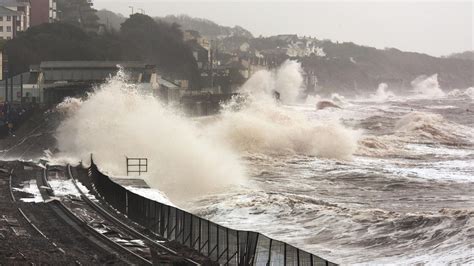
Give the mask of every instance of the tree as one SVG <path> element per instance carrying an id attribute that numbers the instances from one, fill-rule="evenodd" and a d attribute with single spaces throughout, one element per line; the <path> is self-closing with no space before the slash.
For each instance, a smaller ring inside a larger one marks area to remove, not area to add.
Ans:
<path id="1" fill-rule="evenodd" d="M 163 22 L 156 22 L 151 17 L 140 14 L 134 14 L 122 24 L 121 31 L 121 37 L 124 43 L 123 50 L 124 59 L 131 60 L 142 60 L 156 65 L 163 72 L 177 79 L 183 78 L 190 80 L 191 86 L 197 87 L 199 82 L 199 73 L 196 62 L 190 50 L 183 41 L 183 34 L 178 24 L 174 23 L 170 24 Z"/>
<path id="2" fill-rule="evenodd" d="M 57 7 L 60 13 L 60 20 L 65 23 L 71 24 L 82 28 L 87 31 L 97 31 L 99 28 L 99 18 L 96 14 L 97 10 L 93 9 L 90 3 L 86 0 L 57 0 Z"/>
<path id="3" fill-rule="evenodd" d="M 8 56 L 9 60 L 9 68 L 13 75 L 27 71 L 30 65 L 38 64 L 42 61 L 69 60 L 119 60 L 121 57 L 120 39 L 116 36 L 100 36 L 96 34 L 88 34 L 78 27 L 69 24 L 59 23 L 53 23 L 51 24 L 44 24 L 34 27 L 29 28 L 26 32 L 21 33 L 18 37 L 7 42 L 5 46 L 5 52 Z"/>
<path id="4" fill-rule="evenodd" d="M 7 42 L 5 46 L 5 51 L 9 58 L 9 63 L 12 74 L 28 71 L 30 65 L 38 64 L 42 61 L 68 60 L 101 60 L 142 61 L 156 65 L 161 72 L 176 79 L 188 79 L 192 87 L 199 87 L 199 74 L 196 62 L 189 48 L 184 42 L 182 32 L 177 24 L 169 24 L 162 22 L 157 23 L 150 17 L 140 14 L 136 14 L 122 24 L 121 32 L 105 32 L 100 35 L 94 32 L 87 32 L 82 28 L 71 24 L 63 23 L 44 24 L 30 28 L 14 39 Z"/>

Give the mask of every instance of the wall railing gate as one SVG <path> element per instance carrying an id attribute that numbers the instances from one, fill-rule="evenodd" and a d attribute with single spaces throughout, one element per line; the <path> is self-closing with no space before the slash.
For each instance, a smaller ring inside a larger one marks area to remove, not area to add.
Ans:
<path id="1" fill-rule="evenodd" d="M 91 165 L 88 172 L 99 195 L 115 209 L 128 216 L 128 218 L 155 233 L 159 235 L 193 249 L 197 251 L 222 265 L 273 265 L 296 266 L 326 266 L 335 264 L 283 242 L 270 238 L 262 234 L 255 232 L 231 229 L 214 223 L 172 206 L 151 200 L 129 191 L 116 183 L 99 171 L 97 166 L 91 158 Z"/>

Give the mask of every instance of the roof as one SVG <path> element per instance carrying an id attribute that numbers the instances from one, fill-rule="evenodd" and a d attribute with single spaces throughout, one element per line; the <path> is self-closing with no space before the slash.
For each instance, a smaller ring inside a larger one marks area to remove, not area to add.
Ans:
<path id="1" fill-rule="evenodd" d="M 188 46 L 189 46 L 191 50 L 198 51 L 206 52 L 207 54 L 207 49 L 206 49 L 202 46 L 195 40 L 190 40 L 186 42 Z"/>
<path id="2" fill-rule="evenodd" d="M 30 1 L 28 0 L 0 0 L 0 5 L 3 6 L 11 7 L 16 6 L 30 6 Z"/>
<path id="3" fill-rule="evenodd" d="M 163 77 L 159 77 L 158 80 L 158 82 L 159 84 L 169 88 L 178 88 L 179 86 L 167 80 L 162 78 Z"/>
<path id="4" fill-rule="evenodd" d="M 37 82 L 35 81 L 30 79 L 34 79 L 34 77 L 29 75 L 31 74 L 29 72 L 25 72 L 25 73 L 20 74 L 13 77 L 13 84 L 14 86 L 22 84 L 21 83 L 21 76 L 23 76 L 23 84 L 33 84 Z M 1 80 L 0 83 L 0 87 L 4 88 L 5 86 L 5 80 Z M 11 81 L 9 77 L 8 81 L 9 87 L 11 83 L 9 82 Z"/>
<path id="5" fill-rule="evenodd" d="M 119 65 L 125 68 L 146 68 L 150 66 L 143 62 L 133 61 L 45 61 L 40 63 L 40 69 L 73 69 L 84 68 L 88 69 L 95 68 L 102 68 L 111 69 L 118 68 Z"/>
<path id="6" fill-rule="evenodd" d="M 3 16 L 17 16 L 21 15 L 21 13 L 17 11 L 15 11 L 5 7 L 6 6 L 0 5 L 0 15 Z"/>

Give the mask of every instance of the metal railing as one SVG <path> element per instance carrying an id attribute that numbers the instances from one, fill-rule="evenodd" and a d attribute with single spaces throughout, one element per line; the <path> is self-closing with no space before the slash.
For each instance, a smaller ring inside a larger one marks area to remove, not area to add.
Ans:
<path id="1" fill-rule="evenodd" d="M 88 169 L 96 190 L 103 199 L 114 208 L 135 222 L 155 233 L 171 241 L 175 241 L 199 252 L 214 261 L 224 265 L 286 265 L 290 266 L 336 265 L 329 261 L 285 243 L 256 232 L 230 229 L 194 215 L 175 207 L 151 200 L 129 191 L 115 182 L 99 171 L 97 166 L 91 159 L 91 165 Z"/>

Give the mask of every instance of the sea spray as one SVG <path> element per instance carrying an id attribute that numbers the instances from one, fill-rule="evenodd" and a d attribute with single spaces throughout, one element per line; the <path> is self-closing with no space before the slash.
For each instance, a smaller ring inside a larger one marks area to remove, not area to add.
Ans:
<path id="1" fill-rule="evenodd" d="M 243 154 L 256 153 L 273 155 L 296 154 L 343 160 L 350 159 L 357 148 L 359 132 L 346 128 L 336 120 L 315 121 L 283 104 L 296 101 L 301 91 L 302 76 L 300 63 L 288 61 L 275 71 L 262 71 L 255 74 L 241 89 L 246 99 L 242 102 L 235 100 L 224 106 L 221 114 L 212 119 L 193 119 L 184 117 L 152 96 L 144 95 L 132 84 L 127 83 L 122 71 L 117 75 L 88 95 L 85 100 L 67 99 L 57 107 L 67 116 L 56 132 L 60 153 L 57 157 L 74 158 L 87 162 L 91 152 L 95 155 L 96 160 L 100 167 L 115 175 L 125 175 L 125 156 L 134 157 L 148 157 L 150 163 L 147 181 L 152 186 L 164 191 L 175 203 L 231 186 L 242 184 L 246 179 L 246 172 L 240 161 Z M 279 91 L 282 97 L 280 102 L 273 98 L 273 91 Z"/>
<path id="2" fill-rule="evenodd" d="M 241 87 L 240 92 L 249 94 L 252 97 L 258 99 L 270 99 L 274 97 L 274 92 L 278 92 L 280 95 L 280 101 L 285 104 L 292 104 L 296 102 L 304 87 L 303 82 L 302 69 L 300 63 L 295 61 L 287 60 L 276 70 L 262 70 L 257 72 Z"/>
<path id="3" fill-rule="evenodd" d="M 238 155 L 227 148 L 216 139 L 210 139 L 199 130 L 192 121 L 178 114 L 153 97 L 140 94 L 128 83 L 123 78 L 121 74 L 99 87 L 80 103 L 75 100 L 69 100 L 62 104 L 62 110 L 69 104 L 71 111 L 59 127 L 56 135 L 60 152 L 57 157 L 72 157 L 88 162 L 91 152 L 95 155 L 95 159 L 101 168 L 115 175 L 125 175 L 125 156 L 134 157 L 149 157 L 149 170 L 147 174 L 149 184 L 162 190 L 175 201 L 184 200 L 232 185 L 241 184 L 245 179 L 245 172 L 239 161 Z"/>
<path id="4" fill-rule="evenodd" d="M 446 95 L 440 87 L 438 80 L 438 74 L 433 74 L 435 75 L 429 76 L 423 75 L 419 76 L 411 82 L 413 90 L 414 96 L 416 99 L 426 99 L 441 98 Z"/>
<path id="5" fill-rule="evenodd" d="M 377 89 L 375 94 L 371 94 L 369 97 L 370 100 L 377 102 L 384 102 L 395 98 L 395 94 L 391 91 L 388 90 L 388 85 L 385 83 L 380 83 Z"/>
<path id="6" fill-rule="evenodd" d="M 308 155 L 334 159 L 350 159 L 357 148 L 357 143 L 360 133 L 345 127 L 337 120 L 323 121 L 311 120 L 303 114 L 289 108 L 273 98 L 273 90 L 281 93 L 281 102 L 286 103 L 291 103 L 296 101 L 301 89 L 301 67 L 299 63 L 292 61 L 287 61 L 277 70 L 273 72 L 265 71 L 257 72 L 242 88 L 242 92 L 247 94 L 247 98 L 244 104 L 236 111 L 232 103 L 224 107 L 220 118 L 208 127 L 209 134 L 215 136 L 214 138 L 226 141 L 235 149 L 241 152 L 260 153 L 275 155 L 292 154 Z"/>
<path id="7" fill-rule="evenodd" d="M 474 87 L 470 87 L 464 90 L 458 89 L 454 89 L 447 94 L 449 97 L 454 98 L 468 98 L 472 100 L 474 100 Z"/>

